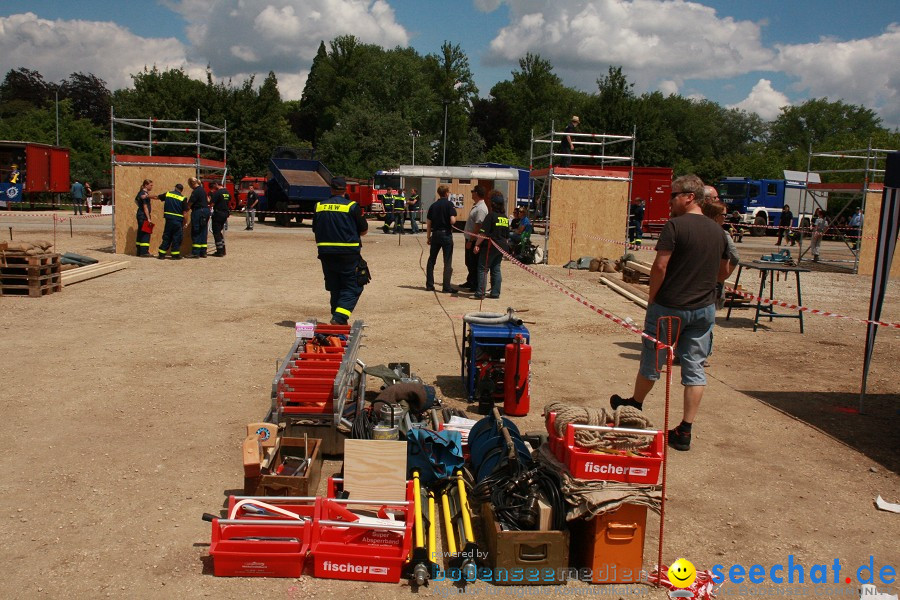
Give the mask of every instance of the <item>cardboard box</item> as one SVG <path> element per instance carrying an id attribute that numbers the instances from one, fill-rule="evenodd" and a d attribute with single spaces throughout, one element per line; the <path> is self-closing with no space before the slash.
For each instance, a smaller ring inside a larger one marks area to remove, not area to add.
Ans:
<path id="1" fill-rule="evenodd" d="M 244 494 L 251 496 L 315 496 L 320 480 L 323 459 L 320 450 L 322 440 L 308 437 L 310 464 L 303 476 L 262 475 L 258 477 L 245 477 L 244 484 Z M 304 438 L 281 437 L 280 446 L 271 464 L 279 466 L 284 456 L 304 458 Z"/>
<path id="2" fill-rule="evenodd" d="M 626 504 L 614 512 L 599 516 L 587 521 L 582 520 L 571 523 L 573 564 L 593 583 L 607 584 L 616 583 L 633 583 L 641 581 L 647 512 L 647 507 L 643 505 Z"/>
<path id="3" fill-rule="evenodd" d="M 503 531 L 495 520 L 491 504 L 486 504 L 482 506 L 482 523 L 487 544 L 488 560 L 491 570 L 490 577 L 479 577 L 496 585 L 551 585 L 566 584 L 569 572 L 569 531 Z"/>

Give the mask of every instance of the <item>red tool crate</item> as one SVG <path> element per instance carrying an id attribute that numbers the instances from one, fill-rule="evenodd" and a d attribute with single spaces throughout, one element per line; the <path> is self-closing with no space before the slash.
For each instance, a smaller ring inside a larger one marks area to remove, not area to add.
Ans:
<path id="1" fill-rule="evenodd" d="M 315 577 L 396 583 L 400 580 L 403 568 L 411 552 L 414 517 L 414 503 L 411 481 L 407 487 L 407 498 L 406 502 L 367 500 L 341 500 L 330 497 L 321 500 L 318 507 L 317 523 L 313 533 L 311 548 Z M 377 522 L 365 522 L 364 518 L 356 520 L 350 509 L 357 510 L 364 509 L 375 513 Z M 334 496 L 341 481 L 330 478 L 328 484 L 329 496 Z M 393 523 L 387 519 L 391 514 L 394 518 Z"/>
<path id="2" fill-rule="evenodd" d="M 552 412 L 547 417 L 546 425 L 549 435 L 548 443 L 551 450 L 558 459 L 565 464 L 573 476 L 580 479 L 617 481 L 636 484 L 647 484 L 654 485 L 658 483 L 664 447 L 664 435 L 662 431 L 567 424 L 565 437 L 559 437 L 556 432 L 555 422 L 556 414 Z M 598 453 L 578 446 L 575 441 L 575 431 L 581 429 L 603 432 L 615 432 L 646 435 L 651 438 L 647 447 L 632 452 L 622 451 L 615 453 Z"/>
<path id="3" fill-rule="evenodd" d="M 316 506 L 316 498 L 259 498 L 258 500 L 303 517 L 300 521 L 273 511 L 253 512 L 238 503 L 242 500 L 253 502 L 254 498 L 230 496 L 228 509 L 230 519 L 213 519 L 210 554 L 213 558 L 215 576 L 224 576 L 300 577 L 311 543 Z"/>

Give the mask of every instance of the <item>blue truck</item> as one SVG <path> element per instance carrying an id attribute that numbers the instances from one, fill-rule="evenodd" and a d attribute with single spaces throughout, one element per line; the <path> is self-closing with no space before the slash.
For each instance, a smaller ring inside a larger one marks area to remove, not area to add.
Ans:
<path id="1" fill-rule="evenodd" d="M 332 174 L 320 161 L 314 159 L 312 150 L 279 147 L 274 150 L 268 166 L 269 172 L 265 196 L 261 198 L 257 213 L 257 220 L 262 222 L 267 215 L 272 215 L 277 225 L 286 226 L 295 218 L 298 224 L 306 218 L 311 218 L 317 202 L 328 199 L 331 195 L 330 190 Z"/>
<path id="2" fill-rule="evenodd" d="M 716 186 L 722 201 L 726 204 L 729 216 L 736 210 L 741 216 L 743 224 L 752 225 L 751 232 L 753 236 L 764 236 L 768 232 L 780 226 L 783 205 L 788 205 L 793 215 L 792 226 L 809 227 L 813 210 L 817 206 L 827 207 L 827 197 L 815 196 L 819 205 L 815 205 L 810 197 L 806 200 L 805 213 L 801 213 L 808 175 L 804 172 L 785 171 L 785 179 L 756 179 L 729 177 L 721 179 Z M 809 183 L 819 183 L 820 179 L 817 173 L 810 173 L 808 177 Z"/>

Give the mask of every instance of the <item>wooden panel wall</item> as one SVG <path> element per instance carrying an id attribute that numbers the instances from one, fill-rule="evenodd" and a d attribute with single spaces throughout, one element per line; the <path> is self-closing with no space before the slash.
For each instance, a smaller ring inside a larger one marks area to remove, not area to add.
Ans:
<path id="1" fill-rule="evenodd" d="M 861 241 L 858 273 L 864 275 L 872 275 L 874 271 L 876 244 L 876 237 L 878 233 L 878 225 L 882 203 L 882 192 L 867 192 L 862 234 L 863 238 Z M 900 277 L 900 258 L 897 254 L 896 249 L 890 272 L 891 277 Z"/>
<path id="2" fill-rule="evenodd" d="M 114 193 L 115 219 L 115 252 L 121 254 L 136 255 L 137 207 L 134 200 L 144 179 L 150 179 L 155 183 L 151 195 L 163 194 L 174 189 L 175 183 L 181 183 L 184 187 L 184 195 L 189 196 L 191 191 L 187 183 L 188 178 L 195 175 L 195 167 L 164 165 L 147 167 L 139 166 L 118 165 L 114 167 L 115 187 Z M 150 242 L 150 254 L 157 254 L 164 228 L 163 203 L 153 198 L 151 206 L 151 217 L 155 225 Z M 190 231 L 188 227 L 185 233 L 181 248 L 182 256 L 190 253 L 191 249 Z M 190 211 L 185 218 L 189 221 Z"/>
<path id="3" fill-rule="evenodd" d="M 627 236 L 628 192 L 628 181 L 616 181 L 554 178 L 552 182 L 550 205 L 550 232 L 547 262 L 551 265 L 565 265 L 569 260 L 587 256 L 601 258 L 618 258 L 626 252 L 624 245 L 603 241 L 599 238 L 624 242 Z M 573 223 L 575 227 L 574 244 L 572 244 L 572 229 Z"/>

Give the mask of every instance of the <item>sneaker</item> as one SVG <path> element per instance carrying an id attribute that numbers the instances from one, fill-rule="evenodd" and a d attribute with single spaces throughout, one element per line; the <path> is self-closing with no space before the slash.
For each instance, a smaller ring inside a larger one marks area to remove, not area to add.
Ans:
<path id="1" fill-rule="evenodd" d="M 668 432 L 668 445 L 676 450 L 682 451 L 686 451 L 690 450 L 691 438 L 691 433 L 682 432 L 680 428 L 676 427 Z"/>
<path id="2" fill-rule="evenodd" d="M 642 410 L 642 404 L 635 401 L 633 397 L 627 398 L 622 398 L 621 396 L 613 394 L 610 398 L 610 404 L 611 408 L 615 410 L 623 406 L 630 406 L 639 410 Z"/>

